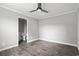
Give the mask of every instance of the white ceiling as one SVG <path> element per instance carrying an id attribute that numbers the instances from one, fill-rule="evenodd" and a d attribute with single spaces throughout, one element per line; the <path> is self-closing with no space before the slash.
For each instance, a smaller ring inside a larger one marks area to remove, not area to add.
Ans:
<path id="1" fill-rule="evenodd" d="M 41 11 L 37 11 L 30 13 L 32 12 L 28 12 L 37 8 L 37 3 L 1 3 L 3 4 L 0 4 L 4 6 L 15 10 L 21 12 L 21 13 L 26 15 L 27 16 L 32 17 L 38 19 L 43 19 L 57 15 L 66 13 L 71 12 L 75 10 L 77 6 L 77 3 L 44 3 L 42 4 L 42 8 L 48 11 L 48 13 L 45 13 Z"/>

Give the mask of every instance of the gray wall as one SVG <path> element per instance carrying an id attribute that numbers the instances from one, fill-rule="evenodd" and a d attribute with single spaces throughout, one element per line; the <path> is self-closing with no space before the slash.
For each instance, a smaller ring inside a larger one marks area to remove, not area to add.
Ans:
<path id="1" fill-rule="evenodd" d="M 38 29 L 37 29 L 37 25 L 39 25 L 37 24 L 37 21 L 32 18 L 22 15 L 15 12 L 13 12 L 9 10 L 1 7 L 0 7 L 0 50 L 4 50 L 5 49 L 11 48 L 11 47 L 18 46 L 18 41 L 19 39 L 18 39 L 18 18 L 24 18 L 24 19 L 27 19 L 27 35 L 28 37 L 27 37 L 28 39 L 27 40 L 30 41 L 30 38 L 33 38 L 33 40 L 36 39 L 38 36 L 37 34 L 38 34 Z M 30 32 L 30 36 L 28 36 Z M 30 28 L 31 30 L 29 30 Z M 30 19 L 32 19 L 30 20 Z M 30 22 L 32 22 L 30 23 Z M 31 24 L 31 23 L 33 23 Z M 32 21 L 31 20 L 32 20 Z M 31 40 L 32 40 L 32 39 Z"/>
<path id="2" fill-rule="evenodd" d="M 38 40 L 39 36 L 39 21 L 34 19 L 29 19 L 27 22 L 27 27 L 28 27 L 27 31 L 28 35 L 27 34 L 28 39 L 27 42 L 29 42 L 33 41 Z"/>
<path id="3" fill-rule="evenodd" d="M 62 44 L 66 44 L 70 45 L 77 46 L 77 14 L 75 13 L 69 13 L 71 14 L 66 14 L 54 17 L 49 18 L 44 20 L 41 20 L 39 24 L 39 37 L 41 40 L 45 40 L 53 42 L 61 43 Z"/>
<path id="4" fill-rule="evenodd" d="M 17 30 L 18 32 L 17 28 L 18 30 L 18 26 L 17 22 L 18 22 L 17 18 L 17 14 L 13 12 L 12 12 L 0 7 L 0 49 L 5 49 L 13 46 L 17 46 L 18 44 L 18 35 L 17 32 L 18 34 Z"/>

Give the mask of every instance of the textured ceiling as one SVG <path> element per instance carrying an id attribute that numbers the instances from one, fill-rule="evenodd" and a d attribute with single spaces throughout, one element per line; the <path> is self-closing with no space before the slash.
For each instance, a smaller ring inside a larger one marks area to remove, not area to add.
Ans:
<path id="1" fill-rule="evenodd" d="M 32 17 L 38 19 L 43 19 L 57 15 L 70 12 L 75 10 L 77 6 L 77 3 L 44 3 L 42 4 L 42 8 L 48 11 L 48 13 L 45 13 L 41 11 L 37 11 L 30 13 L 29 11 L 33 10 L 37 8 L 37 3 L 4 3 L 0 4 L 2 5 L 9 8 L 13 9 L 22 13 L 26 15 L 27 16 Z"/>

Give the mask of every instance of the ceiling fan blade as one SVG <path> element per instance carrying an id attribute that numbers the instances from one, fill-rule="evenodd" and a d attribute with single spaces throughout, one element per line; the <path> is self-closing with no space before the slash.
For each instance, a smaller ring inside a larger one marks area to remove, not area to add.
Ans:
<path id="1" fill-rule="evenodd" d="M 41 9 L 41 11 L 48 13 L 49 12 L 43 9 Z"/>
<path id="2" fill-rule="evenodd" d="M 34 9 L 36 10 L 29 11 L 32 12 L 37 11 L 39 9 Z"/>

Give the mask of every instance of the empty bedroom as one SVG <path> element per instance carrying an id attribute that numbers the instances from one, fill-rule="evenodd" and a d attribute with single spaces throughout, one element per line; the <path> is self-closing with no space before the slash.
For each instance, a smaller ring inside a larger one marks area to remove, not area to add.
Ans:
<path id="1" fill-rule="evenodd" d="M 79 56 L 79 3 L 0 3 L 0 56 Z"/>

